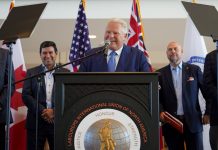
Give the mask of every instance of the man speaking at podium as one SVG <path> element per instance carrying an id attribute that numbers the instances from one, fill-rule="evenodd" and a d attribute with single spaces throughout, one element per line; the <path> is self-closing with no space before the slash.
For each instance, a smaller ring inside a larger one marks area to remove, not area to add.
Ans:
<path id="1" fill-rule="evenodd" d="M 149 72 L 149 65 L 145 56 L 143 52 L 135 48 L 131 47 L 128 46 L 124 44 L 127 38 L 127 33 L 128 31 L 126 22 L 123 20 L 119 19 L 115 18 L 117 19 L 112 19 L 108 22 L 104 36 L 104 40 L 110 43 L 106 43 L 109 44 L 108 48 L 100 47 L 92 49 L 89 53 L 91 54 L 102 49 L 105 49 L 105 51 L 99 54 L 97 54 L 89 58 L 83 62 L 81 64 L 79 70 L 81 72 Z"/>

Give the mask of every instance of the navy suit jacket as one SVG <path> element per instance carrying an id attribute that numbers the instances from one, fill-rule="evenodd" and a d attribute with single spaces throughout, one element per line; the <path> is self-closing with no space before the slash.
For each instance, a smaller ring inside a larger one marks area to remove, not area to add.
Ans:
<path id="1" fill-rule="evenodd" d="M 116 68 L 116 72 L 149 72 L 149 65 L 145 56 L 143 52 L 135 48 L 124 45 L 120 56 L 119 61 Z M 80 72 L 108 72 L 106 56 L 102 53 L 101 53 L 93 56 L 82 62 L 79 69 Z M 100 47 L 98 48 L 93 49 L 88 53 L 91 54 L 102 49 L 102 47 Z"/>
<path id="2" fill-rule="evenodd" d="M 26 106 L 27 106 L 28 110 L 26 122 L 26 125 L 27 129 L 35 129 L 36 119 L 36 104 L 37 92 L 38 86 L 36 77 L 28 80 L 27 79 L 24 83 L 22 95 L 23 101 Z M 43 109 L 46 109 L 46 89 L 44 77 L 43 75 L 42 80 L 42 84 L 39 91 L 38 106 L 38 122 L 39 126 L 37 127 L 41 128 L 47 123 L 41 116 Z M 42 65 L 41 65 L 28 70 L 27 71 L 27 76 L 25 77 L 30 77 L 39 73 L 43 72 L 44 70 Z M 68 72 L 70 71 L 64 68 L 61 68 L 55 71 L 56 72 Z M 52 107 L 54 107 L 54 98 L 52 98 L 52 103 Z M 53 87 L 52 97 L 54 96 L 54 89 Z"/>
<path id="3" fill-rule="evenodd" d="M 8 50 L 7 50 L 0 48 L 0 123 L 6 123 L 6 116 L 7 108 L 6 110 L 7 98 L 7 88 L 4 88 L 4 86 L 8 84 Z M 12 84 L 14 81 L 14 71 L 12 68 Z M 15 87 L 16 86 L 12 85 L 11 94 L 12 95 L 15 89 Z M 12 121 L 12 117 L 10 117 L 11 119 L 11 123 Z"/>
<path id="4" fill-rule="evenodd" d="M 218 125 L 218 107 L 217 90 L 217 61 L 216 56 L 218 51 L 216 50 L 213 51 L 207 54 L 205 61 L 204 70 L 203 78 L 204 80 L 204 85 L 206 86 L 207 90 L 207 95 L 208 101 L 211 105 L 210 116 L 210 124 L 211 126 L 216 125 Z"/>
<path id="5" fill-rule="evenodd" d="M 198 66 L 185 63 L 183 63 L 182 68 L 182 98 L 185 120 L 188 126 L 190 131 L 194 133 L 202 131 L 202 114 L 200 108 L 198 97 L 199 87 L 201 90 L 203 95 L 205 95 L 205 90 L 203 87 L 202 80 L 203 76 L 201 71 L 199 67 Z M 160 107 L 160 112 L 165 111 L 169 112 L 171 114 L 176 117 L 177 113 L 177 100 L 173 82 L 172 77 L 172 75 L 170 65 L 164 67 L 159 70 L 159 80 L 160 88 L 161 88 L 159 93 Z"/>

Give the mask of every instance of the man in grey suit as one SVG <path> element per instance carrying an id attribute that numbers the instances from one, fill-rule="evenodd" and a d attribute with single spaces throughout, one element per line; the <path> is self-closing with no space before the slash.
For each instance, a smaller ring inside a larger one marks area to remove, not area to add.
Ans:
<path id="1" fill-rule="evenodd" d="M 8 50 L 7 50 L 0 48 L 0 149 L 3 150 L 5 149 L 5 132 L 6 116 L 7 108 L 6 110 L 7 96 L 7 88 L 3 87 L 8 84 Z M 13 94 L 15 87 L 16 86 L 12 85 L 11 95 Z M 12 71 L 12 84 L 14 81 L 14 71 Z M 10 115 L 10 117 L 12 123 L 12 118 Z"/>
<path id="2" fill-rule="evenodd" d="M 38 84 L 37 78 L 33 78 L 25 81 L 22 94 L 23 101 L 28 109 L 27 117 L 26 121 L 27 135 L 27 149 L 32 150 L 36 148 L 36 114 L 38 114 L 38 125 L 37 148 L 39 150 L 43 150 L 46 139 L 47 139 L 49 144 L 50 150 L 54 150 L 54 88 L 53 90 L 54 81 L 53 72 L 69 72 L 66 68 L 61 68 L 54 71 L 48 72 L 45 75 L 41 77 L 41 84 Z M 43 41 L 40 46 L 40 51 L 39 51 L 42 62 L 42 64 L 36 67 L 27 70 L 27 77 L 29 77 L 41 73 L 41 72 L 53 69 L 57 65 L 55 63 L 58 51 L 55 43 L 51 41 Z M 37 94 L 38 96 L 38 111 L 36 110 L 37 102 Z"/>
<path id="3" fill-rule="evenodd" d="M 166 111 L 182 122 L 184 126 L 184 133 L 182 134 L 180 133 L 174 128 L 167 123 L 163 125 L 163 134 L 165 138 L 169 150 L 184 150 L 184 141 L 186 144 L 186 150 L 203 150 L 203 144 L 202 129 L 203 131 L 202 123 L 208 123 L 208 114 L 206 114 L 202 117 L 198 98 L 199 88 L 205 98 L 205 89 L 202 82 L 203 75 L 199 67 L 195 65 L 189 64 L 182 62 L 182 55 L 183 51 L 181 45 L 176 42 L 170 42 L 167 47 L 166 53 L 169 60 L 170 64 L 164 67 L 159 70 L 159 78 L 160 90 L 159 94 L 160 108 L 160 121 L 165 122 L 164 114 Z M 205 111 L 208 113 L 208 110 Z"/>

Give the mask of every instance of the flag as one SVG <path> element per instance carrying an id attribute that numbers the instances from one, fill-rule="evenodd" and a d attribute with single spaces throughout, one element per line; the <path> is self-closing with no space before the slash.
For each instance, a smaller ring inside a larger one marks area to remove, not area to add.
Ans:
<path id="1" fill-rule="evenodd" d="M 22 95 L 22 92 L 23 82 L 22 82 L 15 85 L 15 90 L 16 88 L 14 95 L 12 96 L 11 103 L 11 109 L 13 120 L 14 121 L 10 126 L 10 150 L 26 150 L 26 133 L 25 124 L 27 111 L 27 107 L 23 104 L 21 93 Z M 12 47 L 13 53 L 12 58 L 14 66 L 15 76 L 15 82 L 25 78 L 26 74 L 26 69 L 23 55 L 21 43 L 19 39 L 18 39 L 14 45 Z M 10 6 L 10 11 L 14 6 L 15 4 L 15 0 L 12 0 Z M 5 44 L 1 47 L 6 48 L 7 48 Z"/>
<path id="2" fill-rule="evenodd" d="M 16 89 L 11 101 L 11 109 L 13 120 L 14 121 L 10 128 L 10 150 L 25 150 L 26 148 L 26 130 L 25 125 L 27 112 L 27 108 L 24 104 L 22 100 L 22 95 L 23 82 L 22 82 L 15 85 L 15 89 Z M 15 45 L 13 45 L 13 54 L 12 58 L 14 66 L 15 74 L 15 81 L 18 81 L 25 78 L 26 74 L 26 69 L 23 55 L 21 43 L 19 39 L 18 38 Z"/>
<path id="3" fill-rule="evenodd" d="M 133 0 L 132 9 L 130 18 L 130 22 L 128 34 L 128 38 L 127 45 L 132 46 L 130 47 L 135 47 L 142 51 L 147 59 L 148 63 L 149 63 L 149 67 L 151 72 L 153 71 L 153 68 L 152 68 L 149 56 L 144 43 L 144 32 L 142 24 L 139 1 L 137 0 Z M 162 135 L 162 130 L 160 127 L 160 150 L 161 150 L 165 147 L 164 146 Z"/>
<path id="4" fill-rule="evenodd" d="M 86 18 L 85 10 L 84 8 L 85 0 L 81 0 L 80 5 L 79 3 L 79 8 L 76 22 L 73 35 L 71 47 L 69 57 L 69 61 L 71 61 L 71 62 L 80 58 L 84 56 L 85 52 L 91 49 L 91 45 L 89 37 L 89 33 L 88 26 Z M 68 68 L 73 72 L 77 72 L 80 64 L 80 62 L 79 62 L 71 64 L 73 65 Z"/>
<path id="5" fill-rule="evenodd" d="M 201 69 L 203 72 L 204 63 L 207 52 L 206 46 L 203 38 L 200 34 L 192 21 L 190 17 L 188 17 L 186 23 L 186 27 L 184 39 L 184 43 L 183 47 L 184 51 L 183 50 L 184 55 L 183 56 L 183 60 L 189 63 L 193 64 L 198 65 Z"/>
<path id="6" fill-rule="evenodd" d="M 143 52 L 146 57 L 149 64 L 150 71 L 152 72 L 153 70 L 153 68 L 152 68 L 149 56 L 144 43 L 144 32 L 141 19 L 140 8 L 139 1 L 137 0 L 133 0 L 132 9 L 130 19 L 130 24 L 128 34 L 128 38 L 127 45 L 138 48 L 139 50 L 143 51 Z M 162 130 L 160 126 L 160 150 L 162 150 L 164 148 L 164 144 L 162 136 Z"/>
<path id="7" fill-rule="evenodd" d="M 203 71 L 204 63 L 207 52 L 206 46 L 203 38 L 200 34 L 192 21 L 190 17 L 188 17 L 186 23 L 186 28 L 185 32 L 183 50 L 183 61 L 193 64 L 198 65 L 201 69 L 203 73 Z M 204 125 L 203 128 L 203 141 L 204 149 L 207 150 L 211 150 L 209 142 L 209 125 Z M 202 113 L 203 114 L 204 114 L 206 106 L 205 105 L 205 101 L 203 97 L 201 91 L 199 94 L 199 101 Z"/>
<path id="8" fill-rule="evenodd" d="M 149 56 L 144 43 L 144 32 L 142 24 L 140 12 L 140 8 L 139 1 L 137 0 L 133 0 L 132 10 L 130 18 L 130 25 L 128 33 L 128 40 L 127 45 L 138 48 L 139 50 L 143 51 L 145 55 L 150 66 L 150 71 L 153 71 L 149 57 Z"/>
<path id="9" fill-rule="evenodd" d="M 9 11 L 15 6 L 15 0 L 12 0 L 10 4 Z"/>

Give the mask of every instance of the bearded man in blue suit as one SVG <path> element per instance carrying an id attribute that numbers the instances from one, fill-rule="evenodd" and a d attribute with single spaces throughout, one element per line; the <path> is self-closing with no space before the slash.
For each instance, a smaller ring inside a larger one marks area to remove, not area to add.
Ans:
<path id="1" fill-rule="evenodd" d="M 130 47 L 124 44 L 127 38 L 127 33 L 128 31 L 126 22 L 120 19 L 111 19 L 108 23 L 106 29 L 104 37 L 104 40 L 110 41 L 109 50 L 104 53 L 100 53 L 93 56 L 81 63 L 79 70 L 81 72 L 148 72 L 150 71 L 148 62 L 143 52 L 136 48 Z M 103 47 L 99 47 L 91 50 L 89 53 L 90 54 L 94 53 L 102 49 L 103 49 Z M 114 67 L 109 67 L 109 63 L 112 56 L 114 59 Z M 115 52 L 113 57 L 112 55 L 111 57 L 112 52 Z"/>
<path id="2" fill-rule="evenodd" d="M 202 132 L 203 128 L 202 123 L 208 123 L 209 119 L 209 110 L 207 110 L 203 117 L 201 111 L 199 103 L 198 94 L 200 89 L 205 98 L 205 89 L 202 82 L 203 76 L 201 71 L 199 67 L 195 65 L 189 64 L 182 62 L 182 55 L 183 51 L 180 44 L 176 42 L 170 42 L 167 47 L 166 53 L 169 60 L 170 64 L 157 71 L 160 72 L 159 77 L 160 90 L 159 94 L 160 108 L 160 120 L 165 123 L 165 112 L 169 113 L 176 118 L 180 120 L 183 124 L 184 131 L 183 134 L 179 132 L 174 128 L 167 123 L 163 125 L 163 134 L 165 138 L 169 150 L 184 150 L 184 141 L 186 144 L 186 150 L 203 150 L 203 141 Z"/>

